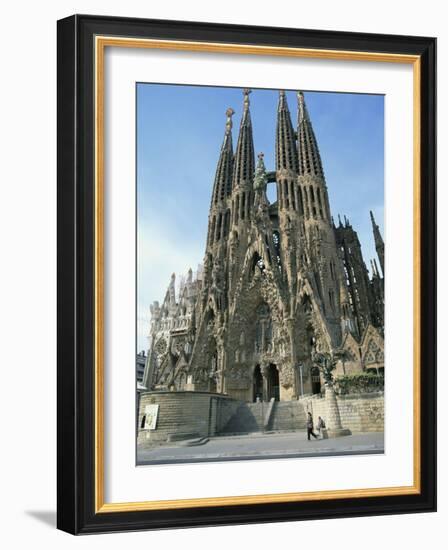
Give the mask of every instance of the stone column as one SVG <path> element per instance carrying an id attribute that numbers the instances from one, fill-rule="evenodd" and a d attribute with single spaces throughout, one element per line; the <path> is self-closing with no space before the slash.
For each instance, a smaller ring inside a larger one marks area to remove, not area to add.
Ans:
<path id="1" fill-rule="evenodd" d="M 269 364 L 265 363 L 260 364 L 260 369 L 263 379 L 263 392 L 262 401 L 268 401 L 269 389 L 268 385 L 269 383 L 268 377 L 269 371 Z"/>
<path id="2" fill-rule="evenodd" d="M 295 319 L 294 317 L 290 317 L 286 320 L 288 332 L 290 343 L 289 341 L 291 353 L 291 360 L 293 364 L 297 364 L 297 349 L 296 340 L 294 336 L 294 331 Z"/>
<path id="3" fill-rule="evenodd" d="M 266 351 L 265 338 L 265 320 L 263 320 L 260 322 L 261 330 L 261 352 L 265 352 Z"/>
<path id="4" fill-rule="evenodd" d="M 216 338 L 217 348 L 217 357 L 216 374 L 215 372 L 216 380 L 216 389 L 217 393 L 225 393 L 225 375 L 227 363 L 227 355 L 225 349 L 225 329 L 222 327 L 220 327 L 217 332 Z"/>
<path id="5" fill-rule="evenodd" d="M 328 432 L 328 437 L 339 437 L 344 436 L 351 435 L 351 431 L 342 427 L 337 399 L 334 389 L 332 384 L 325 384 L 326 391 L 325 392 L 325 397 L 327 412 L 327 418 L 323 420 L 325 420 Z"/>

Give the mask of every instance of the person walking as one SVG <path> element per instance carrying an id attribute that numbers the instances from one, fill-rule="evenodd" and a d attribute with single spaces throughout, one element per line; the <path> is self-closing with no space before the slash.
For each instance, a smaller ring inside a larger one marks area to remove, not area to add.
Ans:
<path id="1" fill-rule="evenodd" d="M 322 429 L 325 429 L 326 427 L 325 421 L 320 416 L 318 417 L 317 428 L 319 435 L 322 435 Z"/>
<path id="2" fill-rule="evenodd" d="M 307 438 L 308 440 L 312 439 L 310 437 L 311 434 L 315 439 L 318 439 L 318 437 L 313 431 L 314 426 L 313 423 L 313 418 L 311 412 L 308 412 L 307 420 L 306 424 L 307 430 Z"/>

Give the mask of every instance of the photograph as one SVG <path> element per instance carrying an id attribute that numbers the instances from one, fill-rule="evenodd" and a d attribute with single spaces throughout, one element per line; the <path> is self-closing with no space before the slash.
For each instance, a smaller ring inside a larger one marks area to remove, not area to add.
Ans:
<path id="1" fill-rule="evenodd" d="M 3 4 L 1 113 L 2 151 L 1 251 L 2 377 L 2 547 L 6 549 L 85 550 L 129 546 L 160 550 L 261 550 L 296 544 L 309 550 L 422 550 L 432 541 L 447 539 L 448 499 L 448 438 L 442 437 L 448 402 L 443 396 L 448 374 L 438 340 L 448 326 L 448 285 L 437 283 L 448 267 L 448 172 L 447 151 L 448 27 L 443 2 L 340 1 L 256 3 L 227 0 L 225 4 L 201 0 L 52 2 L 21 1 Z M 40 423 L 30 425 L 30 410 Z"/>
<path id="2" fill-rule="evenodd" d="M 384 174 L 384 95 L 327 91 L 242 88 L 136 82 L 136 90 L 136 368 L 136 465 L 142 465 L 375 454 L 384 454 L 385 336 Z"/>
<path id="3" fill-rule="evenodd" d="M 372 30 L 368 33 L 252 24 L 252 12 L 244 24 L 114 16 L 74 15 L 58 20 L 58 167 L 57 528 L 79 534 L 278 522 L 347 518 L 435 511 L 436 507 L 436 134 L 436 38 Z"/>

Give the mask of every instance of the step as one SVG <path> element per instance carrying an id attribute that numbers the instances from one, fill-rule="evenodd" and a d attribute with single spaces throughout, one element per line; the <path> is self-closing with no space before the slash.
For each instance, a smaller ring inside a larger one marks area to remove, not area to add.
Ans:
<path id="1" fill-rule="evenodd" d="M 302 430 L 306 429 L 306 415 L 302 404 L 296 401 L 291 401 L 289 402 L 276 402 L 269 424 L 269 428 L 273 430 L 288 431 Z"/>

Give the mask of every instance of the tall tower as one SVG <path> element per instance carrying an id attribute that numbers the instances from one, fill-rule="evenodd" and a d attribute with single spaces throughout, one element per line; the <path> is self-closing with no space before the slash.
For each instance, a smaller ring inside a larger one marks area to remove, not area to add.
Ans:
<path id="1" fill-rule="evenodd" d="M 235 111 L 229 107 L 226 112 L 227 119 L 224 138 L 217 166 L 210 207 L 207 246 L 208 251 L 214 250 L 221 241 L 226 238 L 229 232 L 230 224 L 230 211 L 228 205 L 228 198 L 231 194 L 232 188 L 233 166 L 234 158 L 232 140 L 232 117 Z"/>
<path id="2" fill-rule="evenodd" d="M 202 309 L 206 308 L 207 303 L 211 300 L 214 305 L 215 313 L 222 312 L 226 307 L 227 303 L 226 292 L 227 288 L 226 265 L 226 252 L 231 223 L 231 199 L 234 162 L 232 139 L 232 117 L 235 111 L 229 107 L 226 111 L 226 119 L 225 132 L 216 171 L 214 182 L 209 214 L 207 240 L 204 263 L 202 286 Z"/>
<path id="3" fill-rule="evenodd" d="M 244 99 L 243 106 L 243 113 L 241 121 L 233 169 L 233 183 L 232 206 L 233 215 L 232 220 L 232 227 L 236 228 L 245 226 L 251 217 L 253 201 L 253 179 L 255 167 L 255 162 L 253 138 L 252 125 L 250 113 L 250 103 L 249 94 L 252 92 L 246 88 L 243 92 Z"/>
<path id="4" fill-rule="evenodd" d="M 356 322 L 358 335 L 361 336 L 372 318 L 370 294 L 370 286 L 368 274 L 362 255 L 361 246 L 357 233 L 353 228 L 346 217 L 343 225 L 339 217 L 339 225 L 335 228 L 337 246 L 340 252 L 345 274 L 351 306 Z"/>
<path id="5" fill-rule="evenodd" d="M 298 171 L 298 160 L 295 139 L 295 133 L 292 124 L 286 97 L 285 92 L 281 90 L 279 98 L 277 118 L 276 137 L 276 168 L 277 192 L 279 209 L 281 214 L 300 214 L 304 211 L 300 207 L 300 203 L 298 195 L 298 191 L 296 183 Z"/>
<path id="6" fill-rule="evenodd" d="M 342 269 L 336 246 L 334 230 L 331 217 L 327 188 L 319 149 L 304 97 L 303 92 L 298 92 L 298 128 L 297 132 L 299 197 L 303 199 L 304 225 L 308 248 L 308 253 L 305 258 L 308 262 L 315 286 L 316 291 L 320 298 L 325 316 L 331 328 L 332 338 L 336 343 L 341 337 L 341 331 L 346 329 L 349 312 L 344 301 L 346 295 L 340 292 L 340 286 L 344 284 Z"/>
<path id="7" fill-rule="evenodd" d="M 384 279 L 380 275 L 376 261 L 375 259 L 371 261 L 372 278 L 370 282 L 372 299 L 372 323 L 384 333 Z"/>
<path id="8" fill-rule="evenodd" d="M 227 257 L 228 267 L 228 274 L 229 302 L 232 303 L 236 285 L 240 274 L 239 268 L 247 248 L 253 214 L 254 196 L 253 182 L 255 167 L 255 160 L 252 124 L 250 110 L 250 89 L 243 89 L 243 111 L 241 119 L 237 144 L 234 159 L 232 178 L 232 193 L 230 199 L 232 215 Z"/>
<path id="9" fill-rule="evenodd" d="M 380 263 L 382 272 L 384 277 L 385 272 L 384 263 L 384 242 L 378 226 L 376 222 L 372 211 L 370 211 L 370 215 L 372 224 L 373 231 L 376 250 Z"/>
<path id="10" fill-rule="evenodd" d="M 286 96 L 284 91 L 280 91 L 277 114 L 275 162 L 277 191 L 278 221 L 279 230 L 278 234 L 279 246 L 281 253 L 281 259 L 289 291 L 289 311 L 293 313 L 295 306 L 297 279 L 296 273 L 305 244 L 303 229 L 303 207 L 300 195 L 300 189 L 297 184 L 298 170 L 298 161 L 295 134 L 292 123 Z"/>

